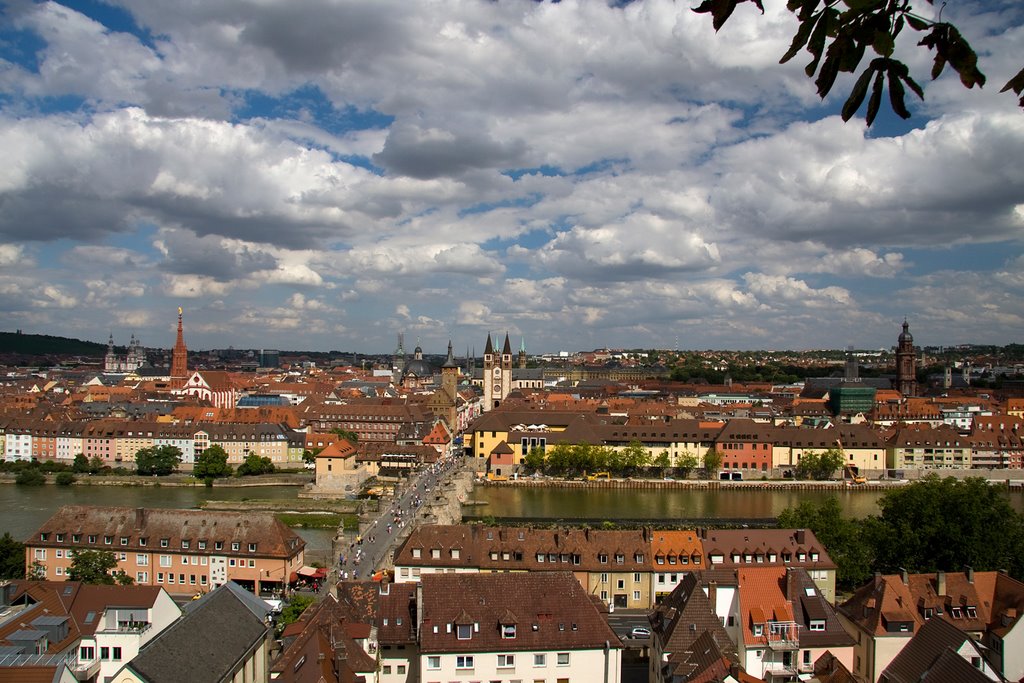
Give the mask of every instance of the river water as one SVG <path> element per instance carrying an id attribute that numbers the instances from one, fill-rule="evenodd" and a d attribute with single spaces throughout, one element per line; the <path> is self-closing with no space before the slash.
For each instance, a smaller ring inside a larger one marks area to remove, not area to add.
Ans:
<path id="1" fill-rule="evenodd" d="M 465 515 L 482 517 L 566 520 L 683 520 L 688 521 L 721 519 L 750 520 L 774 518 L 787 508 L 795 507 L 803 500 L 819 503 L 831 496 L 837 496 L 846 515 L 857 519 L 880 513 L 877 504 L 884 495 L 884 491 L 846 489 L 835 491 L 792 489 L 737 488 L 733 489 L 624 489 L 605 488 L 586 490 L 551 487 L 531 487 L 478 485 L 473 492 L 474 500 L 485 504 L 464 506 Z M 1017 490 L 1009 495 L 1012 506 L 1019 511 L 1024 511 L 1024 494 Z"/>
<path id="2" fill-rule="evenodd" d="M 62 505 L 96 505 L 159 508 L 196 509 L 205 500 L 235 500 L 258 499 L 295 500 L 300 487 L 289 486 L 241 487 L 207 487 L 97 486 L 23 486 L 5 484 L 0 486 L 0 533 L 9 532 L 16 540 L 23 541 L 33 533 Z M 318 561 L 324 563 L 329 559 L 334 531 L 329 529 L 309 529 L 297 528 L 296 532 L 307 542 L 307 562 Z"/>

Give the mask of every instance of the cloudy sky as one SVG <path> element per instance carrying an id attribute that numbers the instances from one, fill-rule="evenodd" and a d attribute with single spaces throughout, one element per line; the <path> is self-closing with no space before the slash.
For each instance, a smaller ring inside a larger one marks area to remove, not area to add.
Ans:
<path id="1" fill-rule="evenodd" d="M 978 49 L 989 84 L 981 91 L 964 89 L 954 76 L 928 82 L 931 56 L 908 45 L 900 51 L 927 92 L 906 123 L 885 112 L 873 128 L 837 117 L 852 81 L 842 79 L 824 102 L 803 73 L 806 55 L 779 66 L 796 26 L 781 0 L 765 0 L 766 15 L 745 4 L 719 33 L 684 0 L 534 2 L 525 0 L 97 0 L 62 3 L 7 0 L 0 19 L 0 328 L 125 344 L 133 332 L 146 346 L 171 347 L 178 305 L 183 306 L 189 348 L 268 348 L 376 352 L 393 350 L 399 332 L 429 353 L 482 347 L 488 332 L 524 339 L 530 353 L 600 347 L 784 349 L 892 346 L 905 315 L 919 344 L 1024 342 L 1024 114 L 1000 88 L 1024 63 L 1024 4 L 1016 0 L 950 2 L 944 10 Z"/>

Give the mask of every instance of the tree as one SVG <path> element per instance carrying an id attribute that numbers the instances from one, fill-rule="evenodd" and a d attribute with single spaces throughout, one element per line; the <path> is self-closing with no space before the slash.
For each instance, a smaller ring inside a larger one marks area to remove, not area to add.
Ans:
<path id="1" fill-rule="evenodd" d="M 544 449 L 536 445 L 535 447 L 531 448 L 525 457 L 524 465 L 528 472 L 533 473 L 531 472 L 544 471 L 545 463 Z"/>
<path id="2" fill-rule="evenodd" d="M 689 477 L 690 472 L 697 468 L 699 464 L 697 456 L 689 452 L 685 452 L 677 458 L 675 467 L 681 478 L 685 479 Z"/>
<path id="3" fill-rule="evenodd" d="M 92 457 L 89 461 L 88 468 L 88 472 L 91 474 L 97 474 L 101 472 L 105 466 L 103 461 L 101 457 L 97 455 Z"/>
<path id="4" fill-rule="evenodd" d="M 788 508 L 779 515 L 778 522 L 780 528 L 807 528 L 812 530 L 837 566 L 837 583 L 846 588 L 853 588 L 860 585 L 870 577 L 873 557 L 872 550 L 866 543 L 862 533 L 862 524 L 855 520 L 844 518 L 838 498 L 831 496 L 818 505 L 810 501 L 803 501 L 795 508 Z"/>
<path id="5" fill-rule="evenodd" d="M 46 477 L 38 468 L 26 468 L 17 474 L 15 481 L 16 485 L 29 486 L 40 486 L 46 484 Z"/>
<path id="6" fill-rule="evenodd" d="M 986 78 L 979 68 L 977 54 L 952 23 L 941 21 L 931 21 L 916 14 L 911 0 L 788 0 L 787 7 L 797 18 L 799 25 L 789 49 L 781 58 L 782 63 L 788 62 L 804 50 L 813 57 L 804 69 L 808 77 L 814 77 L 818 93 L 823 99 L 829 92 L 840 72 L 856 73 L 866 53 L 875 55 L 856 81 L 842 109 L 842 118 L 847 121 L 855 115 L 871 90 L 865 117 L 868 125 L 872 124 L 880 108 L 884 89 L 887 82 L 891 109 L 903 119 L 911 117 L 904 100 L 907 87 L 923 100 L 923 89 L 910 75 L 907 65 L 893 57 L 899 36 L 921 38 L 916 44 L 936 53 L 930 77 L 935 80 L 948 65 L 955 71 L 966 88 L 985 85 Z M 742 0 L 705 0 L 693 11 L 711 14 L 715 31 L 722 27 Z M 1024 68 L 1002 87 L 1001 93 L 1011 90 L 1018 95 L 1024 94 Z M 763 0 L 750 0 L 764 13 Z M 1024 108 L 1024 96 L 1019 105 Z"/>
<path id="7" fill-rule="evenodd" d="M 13 538 L 9 532 L 5 532 L 0 539 L 0 579 L 20 579 L 25 577 L 25 555 L 24 544 Z"/>
<path id="8" fill-rule="evenodd" d="M 703 464 L 704 476 L 708 479 L 712 478 L 716 475 L 718 470 L 721 466 L 723 459 L 722 455 L 714 447 L 710 447 L 704 455 Z"/>
<path id="9" fill-rule="evenodd" d="M 244 462 L 238 468 L 236 473 L 240 476 L 250 476 L 273 473 L 276 470 L 270 458 L 260 456 L 255 453 L 248 455 Z"/>
<path id="10" fill-rule="evenodd" d="M 980 478 L 969 478 L 962 481 L 932 475 L 918 482 L 888 491 L 879 502 L 881 516 L 867 521 L 865 531 L 875 549 L 878 570 L 895 571 L 902 567 L 912 572 L 957 571 L 966 565 L 978 570 L 1006 569 L 1017 578 L 1024 576 L 1024 517 L 1012 508 L 1005 491 Z"/>
<path id="11" fill-rule="evenodd" d="M 651 464 L 655 468 L 663 475 L 664 477 L 671 468 L 671 459 L 667 450 L 662 450 L 654 459 Z"/>
<path id="12" fill-rule="evenodd" d="M 278 628 L 282 630 L 285 626 L 298 620 L 301 615 L 314 601 L 312 597 L 300 595 L 295 595 L 283 608 L 277 620 Z"/>
<path id="13" fill-rule="evenodd" d="M 75 477 L 73 472 L 58 472 L 55 479 L 57 485 L 64 486 L 69 486 L 75 482 Z"/>
<path id="14" fill-rule="evenodd" d="M 71 565 L 67 572 L 67 580 L 78 581 L 89 584 L 98 584 L 111 585 L 115 584 L 126 585 L 133 583 L 133 579 L 122 571 L 114 571 L 118 564 L 117 556 L 113 551 L 93 550 L 75 550 Z"/>
<path id="15" fill-rule="evenodd" d="M 75 455 L 72 467 L 72 471 L 76 473 L 81 473 L 83 474 L 89 472 L 89 459 L 82 452 Z"/>
<path id="16" fill-rule="evenodd" d="M 622 451 L 624 471 L 627 475 L 633 475 L 649 465 L 651 460 L 649 452 L 647 450 L 639 440 L 634 440 Z"/>
<path id="17" fill-rule="evenodd" d="M 820 453 L 809 451 L 802 454 L 794 471 L 795 478 L 802 479 L 827 480 L 839 469 L 843 467 L 844 462 L 842 451 L 832 448 Z"/>
<path id="18" fill-rule="evenodd" d="M 174 472 L 177 466 L 181 461 L 181 451 L 177 446 L 163 445 L 140 449 L 135 456 L 138 474 L 146 476 L 150 475 L 165 476 Z"/>
<path id="19" fill-rule="evenodd" d="M 335 434 L 346 440 L 351 444 L 355 445 L 358 441 L 359 438 L 357 433 L 352 431 L 347 430 L 340 428 L 336 428 L 330 431 Z"/>
<path id="20" fill-rule="evenodd" d="M 302 460 L 304 464 L 314 464 L 316 459 L 316 455 L 324 449 L 321 448 L 317 448 L 313 449 L 304 449 L 302 455 Z"/>
<path id="21" fill-rule="evenodd" d="M 231 466 L 227 463 L 228 455 L 226 451 L 220 446 L 215 444 L 202 451 L 195 459 L 193 470 L 193 476 L 199 479 L 225 477 L 231 475 L 233 471 Z"/>

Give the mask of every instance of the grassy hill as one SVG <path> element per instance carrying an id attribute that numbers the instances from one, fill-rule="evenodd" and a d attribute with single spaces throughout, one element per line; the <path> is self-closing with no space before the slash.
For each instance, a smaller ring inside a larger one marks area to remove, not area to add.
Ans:
<path id="1" fill-rule="evenodd" d="M 0 332 L 0 354 L 8 355 L 33 356 L 79 356 L 102 357 L 106 352 L 106 346 L 103 344 L 56 336 Z"/>

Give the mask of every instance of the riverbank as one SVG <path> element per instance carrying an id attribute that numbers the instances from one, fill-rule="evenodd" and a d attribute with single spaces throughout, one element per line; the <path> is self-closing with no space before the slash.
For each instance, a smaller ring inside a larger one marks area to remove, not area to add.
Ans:
<path id="1" fill-rule="evenodd" d="M 75 474 L 73 483 L 62 486 L 110 486 L 133 487 L 208 487 L 206 481 L 182 472 L 164 476 L 110 475 Z M 213 488 L 237 488 L 279 486 L 287 486 L 300 487 L 312 482 L 312 475 L 304 471 L 300 472 L 279 473 L 240 477 L 225 477 L 212 480 L 209 486 Z M 15 484 L 16 474 L 3 472 L 0 476 L 0 484 Z M 46 485 L 56 485 L 56 474 L 45 474 Z"/>
<path id="2" fill-rule="evenodd" d="M 585 480 L 550 477 L 535 478 L 526 477 L 513 480 L 494 481 L 478 478 L 475 485 L 484 487 L 543 488 L 557 488 L 590 490 L 613 489 L 705 490 L 831 491 L 886 491 L 913 483 L 908 479 L 890 479 L 870 480 L 859 484 L 849 480 L 830 480 L 820 481 L 812 480 L 768 479 L 739 481 L 731 480 L 617 479 Z M 1024 482 L 1018 479 L 992 476 L 988 471 L 974 475 L 988 480 L 990 484 L 1017 491 L 1024 490 Z M 954 475 L 943 472 L 935 472 L 941 477 Z"/>

